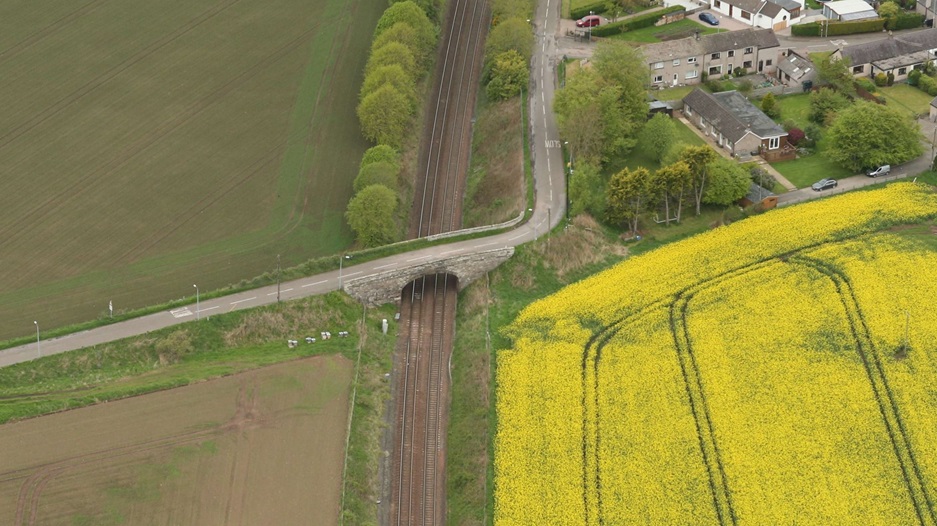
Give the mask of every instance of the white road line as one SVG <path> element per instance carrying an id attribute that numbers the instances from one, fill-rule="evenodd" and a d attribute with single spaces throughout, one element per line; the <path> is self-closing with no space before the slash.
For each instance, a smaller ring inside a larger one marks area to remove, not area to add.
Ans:
<path id="1" fill-rule="evenodd" d="M 541 99 L 544 104 L 545 102 L 545 96 L 544 92 L 541 92 Z"/>
<path id="2" fill-rule="evenodd" d="M 460 249 L 455 249 L 443 252 L 440 254 L 443 255 L 458 252 L 460 252 L 464 250 L 463 248 L 458 248 Z"/>
<path id="3" fill-rule="evenodd" d="M 519 235 L 509 238 L 510 241 L 512 241 L 520 238 L 527 234 L 519 234 Z"/>
<path id="4" fill-rule="evenodd" d="M 541 108 L 544 115 L 545 115 L 545 106 L 542 106 Z"/>
<path id="5" fill-rule="evenodd" d="M 179 318 L 192 315 L 194 314 L 186 307 L 182 308 L 169 311 L 171 315 L 175 318 Z"/>
<path id="6" fill-rule="evenodd" d="M 230 303 L 231 305 L 235 305 L 240 303 L 250 301 L 256 299 L 256 297 L 252 297 L 246 299 L 235 301 Z"/>
<path id="7" fill-rule="evenodd" d="M 473 246 L 473 248 L 478 248 L 495 244 L 497 242 L 488 242 L 490 243 L 486 243 L 478 245 Z"/>
<path id="8" fill-rule="evenodd" d="M 364 271 L 355 271 L 357 272 L 343 274 L 343 279 L 352 276 L 357 275 L 362 273 Z"/>
<path id="9" fill-rule="evenodd" d="M 277 292 L 271 292 L 273 293 L 268 293 L 267 296 L 270 296 L 277 295 Z"/>
<path id="10" fill-rule="evenodd" d="M 205 308 L 201 308 L 199 312 L 204 312 L 215 309 L 219 308 L 220 307 L 216 305 L 216 306 L 207 307 Z"/>
<path id="11" fill-rule="evenodd" d="M 421 256 L 416 258 L 408 259 L 407 262 L 411 262 L 432 257 L 432 255 L 424 255 L 426 256 Z"/>
<path id="12" fill-rule="evenodd" d="M 325 283 L 329 280 L 322 280 L 317 282 L 306 284 L 301 286 L 301 288 L 304 288 L 313 286 Z"/>
<path id="13" fill-rule="evenodd" d="M 376 270 L 381 269 L 393 266 L 398 265 L 398 263 L 390 263 L 388 264 L 383 265 L 375 267 L 373 268 Z"/>

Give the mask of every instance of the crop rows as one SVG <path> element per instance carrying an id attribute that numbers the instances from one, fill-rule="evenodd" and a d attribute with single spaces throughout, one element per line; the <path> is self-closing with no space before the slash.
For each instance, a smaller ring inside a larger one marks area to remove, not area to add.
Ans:
<path id="1" fill-rule="evenodd" d="M 695 328 L 688 316 L 697 316 L 697 296 L 713 296 L 713 290 L 744 286 L 752 276 L 802 266 L 803 251 L 816 251 L 835 241 L 849 241 L 891 225 L 931 218 L 937 211 L 934 195 L 915 185 L 894 185 L 884 190 L 773 212 L 641 256 L 529 306 L 508 330 L 515 347 L 498 355 L 499 425 L 496 441 L 495 481 L 495 521 L 504 524 L 539 522 L 609 524 L 625 521 L 717 523 L 724 524 L 753 523 L 766 504 L 758 500 L 758 484 L 752 485 L 753 473 L 734 436 L 733 422 L 726 419 L 726 404 L 742 387 L 724 382 L 725 371 L 713 368 L 714 348 L 707 339 L 704 359 L 697 354 L 697 339 L 713 331 Z M 893 464 L 900 466 L 919 523 L 935 523 L 925 470 L 919 464 L 901 414 L 854 292 L 851 300 L 840 294 L 844 317 L 854 332 L 845 344 L 867 361 L 865 390 L 847 381 L 850 400 L 865 400 L 868 389 L 875 395 L 897 464 L 876 455 L 871 462 L 886 477 Z M 875 431 L 861 446 L 874 448 L 883 432 Z M 656 428 L 661 418 L 683 435 Z M 660 435 L 659 443 L 640 435 L 652 429 Z M 824 358 L 850 367 L 842 354 Z M 798 398 L 796 386 L 790 400 L 797 404 L 811 398 Z M 829 510 L 829 517 L 843 516 L 839 510 Z M 833 451 L 817 453 L 823 458 L 836 455 Z M 792 488 L 778 488 L 778 498 Z M 568 418 L 579 411 L 582 416 L 578 421 Z M 809 359 L 798 366 L 811 367 Z"/>

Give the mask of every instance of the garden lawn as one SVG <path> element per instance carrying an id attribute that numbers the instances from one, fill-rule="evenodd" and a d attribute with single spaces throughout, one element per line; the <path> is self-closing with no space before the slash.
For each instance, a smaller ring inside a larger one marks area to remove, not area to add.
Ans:
<path id="1" fill-rule="evenodd" d="M 930 102 L 933 98 L 926 93 L 908 84 L 903 83 L 894 85 L 890 87 L 879 88 L 878 93 L 881 93 L 886 99 L 889 106 L 905 109 L 916 116 L 929 113 L 929 108 Z"/>
<path id="2" fill-rule="evenodd" d="M 652 43 L 675 39 L 693 35 L 698 30 L 702 36 L 720 31 L 718 29 L 703 25 L 689 19 L 684 19 L 664 26 L 653 26 L 623 33 L 609 37 L 615 39 L 635 42 Z"/>
<path id="3" fill-rule="evenodd" d="M 776 99 L 781 111 L 780 123 L 788 120 L 793 121 L 799 128 L 804 129 L 810 122 L 808 118 L 810 107 L 810 97 L 806 92 L 801 94 L 790 95 L 779 97 Z"/>
<path id="4" fill-rule="evenodd" d="M 662 90 L 650 90 L 648 93 L 658 100 L 664 101 L 681 100 L 698 86 L 696 85 L 691 85 L 689 86 L 682 86 L 664 89 Z"/>
<path id="5" fill-rule="evenodd" d="M 814 154 L 794 160 L 772 163 L 773 167 L 798 188 L 804 188 L 824 178 L 831 178 L 838 179 L 855 175 L 850 171 L 840 166 L 824 155 L 825 147 L 825 140 L 820 140 Z"/>

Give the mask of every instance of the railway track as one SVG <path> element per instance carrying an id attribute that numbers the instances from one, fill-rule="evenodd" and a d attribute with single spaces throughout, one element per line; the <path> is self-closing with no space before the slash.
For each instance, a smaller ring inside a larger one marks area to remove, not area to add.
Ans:
<path id="1" fill-rule="evenodd" d="M 422 277 L 407 285 L 401 295 L 401 327 L 395 356 L 394 379 L 394 435 L 390 466 L 390 496 L 386 523 L 396 525 L 436 525 L 445 523 L 445 444 L 449 402 L 449 360 L 452 350 L 458 282 L 453 275 L 435 274 Z M 409 237 L 417 238 L 461 228 L 462 202 L 471 145 L 471 126 L 481 69 L 484 39 L 491 19 L 486 0 L 455 0 L 449 4 L 434 76 L 435 80 L 427 108 L 410 219 Z"/>

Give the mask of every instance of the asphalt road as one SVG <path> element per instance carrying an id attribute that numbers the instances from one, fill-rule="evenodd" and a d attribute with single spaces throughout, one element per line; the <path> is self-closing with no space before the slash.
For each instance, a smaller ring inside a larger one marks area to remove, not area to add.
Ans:
<path id="1" fill-rule="evenodd" d="M 566 198 L 563 159 L 554 116 L 550 110 L 554 92 L 554 75 L 560 0 L 540 0 L 534 24 L 537 40 L 532 65 L 532 86 L 530 95 L 531 145 L 535 191 L 535 203 L 532 216 L 527 222 L 510 231 L 484 238 L 452 243 L 413 251 L 363 263 L 345 265 L 341 272 L 342 283 L 358 278 L 374 276 L 389 270 L 448 258 L 454 255 L 520 245 L 546 233 L 548 220 L 551 226 L 559 223 L 564 217 Z M 199 319 L 237 310 L 271 304 L 277 302 L 277 287 L 274 285 L 200 302 L 186 306 L 52 339 L 11 348 L 0 351 L 0 367 L 31 360 L 39 357 L 66 352 L 142 334 L 174 325 L 195 322 Z M 331 292 L 339 289 L 339 271 L 333 271 L 280 284 L 280 297 L 284 301 Z"/>

